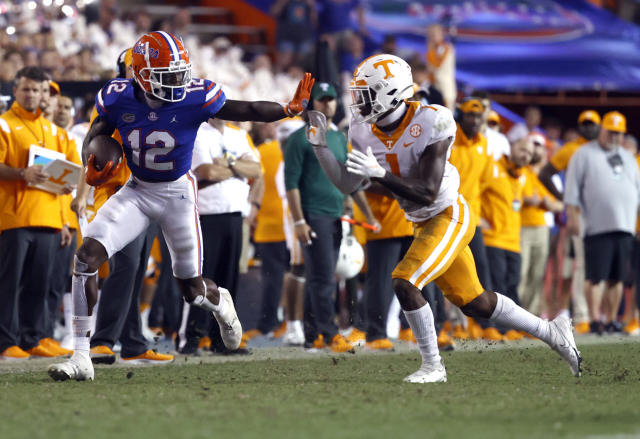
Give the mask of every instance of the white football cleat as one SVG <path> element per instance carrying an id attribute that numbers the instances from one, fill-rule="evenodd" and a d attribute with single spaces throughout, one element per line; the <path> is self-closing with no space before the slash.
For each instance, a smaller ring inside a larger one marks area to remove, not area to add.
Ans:
<path id="1" fill-rule="evenodd" d="M 232 298 L 228 290 L 219 286 L 218 288 L 220 295 L 220 301 L 225 301 L 226 305 L 223 313 L 213 312 L 214 317 L 219 325 L 222 340 L 226 348 L 230 350 L 237 350 L 240 345 L 242 337 L 242 328 L 235 309 Z"/>
<path id="2" fill-rule="evenodd" d="M 550 346 L 564 359 L 568 362 L 571 371 L 575 377 L 581 376 L 581 360 L 580 353 L 576 346 L 573 334 L 571 319 L 565 316 L 561 315 L 550 322 L 551 340 Z"/>
<path id="3" fill-rule="evenodd" d="M 283 344 L 289 346 L 300 346 L 304 345 L 305 340 L 304 333 L 301 321 L 292 321 L 287 324 L 286 332 L 282 340 Z"/>
<path id="4" fill-rule="evenodd" d="M 417 371 L 403 379 L 404 382 L 413 383 L 442 383 L 447 381 L 446 370 L 441 361 L 440 363 L 435 365 L 423 364 Z"/>
<path id="5" fill-rule="evenodd" d="M 78 381 L 90 380 L 94 381 L 94 370 L 92 362 L 89 355 L 76 350 L 71 358 L 64 362 L 51 365 L 48 369 L 48 375 L 56 381 L 65 381 L 69 379 L 74 379 Z"/>

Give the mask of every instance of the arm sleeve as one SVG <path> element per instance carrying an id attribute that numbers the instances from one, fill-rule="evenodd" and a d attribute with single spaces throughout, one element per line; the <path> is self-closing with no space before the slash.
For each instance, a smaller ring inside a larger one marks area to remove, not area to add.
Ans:
<path id="1" fill-rule="evenodd" d="M 359 188 L 364 180 L 362 177 L 348 172 L 344 164 L 339 162 L 338 160 L 328 147 L 318 146 L 314 146 L 313 149 L 316 156 L 324 172 L 332 183 L 344 194 L 351 194 Z"/>
<path id="2" fill-rule="evenodd" d="M 581 207 L 581 191 L 584 174 L 584 161 L 582 151 L 578 151 L 571 159 L 568 165 L 565 184 L 564 200 L 564 204 Z"/>

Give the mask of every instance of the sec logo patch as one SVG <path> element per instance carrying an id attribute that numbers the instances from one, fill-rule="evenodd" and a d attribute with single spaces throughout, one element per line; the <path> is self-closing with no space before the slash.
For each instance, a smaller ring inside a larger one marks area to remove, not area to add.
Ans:
<path id="1" fill-rule="evenodd" d="M 410 135 L 415 138 L 419 137 L 422 133 L 422 128 L 420 124 L 415 124 L 411 126 L 409 130 Z"/>

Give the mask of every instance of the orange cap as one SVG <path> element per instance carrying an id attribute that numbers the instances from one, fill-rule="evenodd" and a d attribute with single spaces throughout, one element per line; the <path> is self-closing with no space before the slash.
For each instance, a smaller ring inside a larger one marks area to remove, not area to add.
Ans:
<path id="1" fill-rule="evenodd" d="M 499 115 L 495 110 L 491 110 L 488 117 L 488 121 L 490 122 L 494 122 L 499 124 L 501 120 Z"/>
<path id="2" fill-rule="evenodd" d="M 601 119 L 599 114 L 594 110 L 586 110 L 579 114 L 578 123 L 581 123 L 585 121 L 590 121 L 596 124 L 600 124 L 601 123 Z"/>
<path id="3" fill-rule="evenodd" d="M 485 108 L 481 101 L 477 99 L 467 99 L 469 100 L 464 100 L 459 106 L 460 110 L 464 113 L 471 112 L 483 112 Z"/>
<path id="4" fill-rule="evenodd" d="M 602 124 L 602 128 L 611 131 L 625 133 L 627 129 L 626 124 L 626 119 L 624 115 L 617 111 L 613 111 L 605 114 L 603 118 Z"/>

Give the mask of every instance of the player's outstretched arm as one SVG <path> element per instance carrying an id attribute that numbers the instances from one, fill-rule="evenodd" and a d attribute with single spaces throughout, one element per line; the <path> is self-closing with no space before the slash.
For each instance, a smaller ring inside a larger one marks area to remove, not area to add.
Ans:
<path id="1" fill-rule="evenodd" d="M 447 157 L 447 151 L 454 138 L 450 137 L 427 146 L 421 157 L 419 164 L 420 178 L 411 178 L 401 177 L 386 171 L 379 164 L 369 148 L 366 154 L 355 150 L 349 153 L 346 165 L 350 172 L 370 178 L 373 182 L 377 182 L 387 188 L 393 193 L 405 199 L 410 200 L 425 206 L 431 205 L 437 198 L 444 173 Z"/>
<path id="2" fill-rule="evenodd" d="M 252 102 L 248 101 L 227 100 L 216 115 L 217 118 L 232 121 L 244 121 L 273 122 L 288 117 L 298 116 L 302 113 L 308 104 L 310 96 L 311 89 L 315 80 L 310 73 L 305 73 L 304 77 L 299 83 L 296 91 L 293 97 L 289 103 L 284 105 L 274 102 L 264 101 L 256 101 Z"/>
<path id="3" fill-rule="evenodd" d="M 344 194 L 351 194 L 361 186 L 364 180 L 361 176 L 349 173 L 343 163 L 339 162 L 335 156 L 328 147 L 326 141 L 327 123 L 325 115 L 317 111 L 308 111 L 307 116 L 309 120 L 306 130 L 306 136 L 308 141 L 312 144 L 314 152 L 324 172 L 332 183 Z"/>

